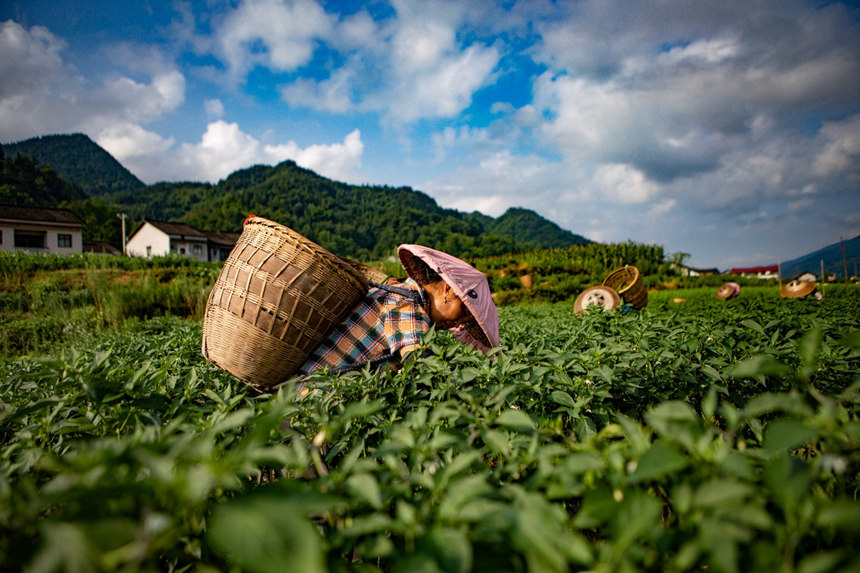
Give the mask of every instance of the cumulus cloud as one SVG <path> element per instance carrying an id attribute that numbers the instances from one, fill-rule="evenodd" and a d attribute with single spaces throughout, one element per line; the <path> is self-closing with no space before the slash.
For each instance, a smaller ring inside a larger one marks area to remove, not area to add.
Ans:
<path id="1" fill-rule="evenodd" d="M 153 168 L 146 165 L 149 159 L 165 152 L 174 144 L 173 137 L 165 138 L 136 124 L 121 124 L 104 129 L 95 138 L 96 142 L 119 161 L 133 172 L 148 172 Z M 142 164 L 137 163 L 142 159 Z M 163 180 L 156 177 L 155 180 Z"/>
<path id="2" fill-rule="evenodd" d="M 337 113 L 352 111 L 373 111 L 396 123 L 408 123 L 424 118 L 454 118 L 469 106 L 475 91 L 493 81 L 493 72 L 502 56 L 497 48 L 480 42 L 464 43 L 458 36 L 466 11 L 456 3 L 438 2 L 415 3 L 399 1 L 394 3 L 395 15 L 379 22 L 373 20 L 368 13 L 363 11 L 344 19 L 335 26 L 328 38 L 330 46 L 342 50 L 343 64 L 323 78 L 300 78 L 284 85 L 281 91 L 283 98 L 290 105 Z"/>
<path id="3" fill-rule="evenodd" d="M 92 82 L 63 60 L 62 53 L 67 44 L 44 28 L 37 26 L 29 29 L 8 20 L 0 25 L 0 69 L 3 80 L 0 90 L 0 133 L 5 141 L 12 141 L 44 134 L 82 132 L 95 135 L 105 130 L 118 129 L 131 123 L 145 123 L 159 119 L 178 108 L 185 100 L 185 78 L 178 70 L 169 67 L 153 69 L 146 80 L 141 81 L 119 73 L 107 73 L 99 83 Z"/>
<path id="4" fill-rule="evenodd" d="M 311 145 L 304 148 L 292 141 L 277 145 L 268 145 L 242 130 L 237 123 L 218 120 L 209 124 L 197 143 L 183 143 L 176 148 L 172 139 L 166 139 L 133 125 L 107 132 L 97 141 L 146 183 L 181 180 L 217 182 L 237 170 L 259 164 L 274 165 L 290 158 L 300 165 L 332 179 L 348 181 L 354 180 L 362 159 L 363 145 L 360 132 L 355 130 L 348 134 L 341 143 Z"/>
<path id="5" fill-rule="evenodd" d="M 548 146 L 559 150 L 564 160 L 593 166 L 582 186 L 603 194 L 622 200 L 626 197 L 644 200 L 672 199 L 702 210 L 717 210 L 728 217 L 776 201 L 791 200 L 817 178 L 819 193 L 828 185 L 819 177 L 826 174 L 833 182 L 857 179 L 857 118 L 825 123 L 819 134 L 809 132 L 809 119 L 829 108 L 852 109 L 860 97 L 860 46 L 856 26 L 846 26 L 845 8 L 836 4 L 815 11 L 807 3 L 724 3 L 681 7 L 675 3 L 637 3 L 619 11 L 613 3 L 587 1 L 569 5 L 571 16 L 542 25 L 542 40 L 536 47 L 537 58 L 550 68 L 535 81 L 534 104 L 546 118 L 539 132 Z M 606 182 L 610 175 L 618 180 L 614 186 Z M 828 192 L 838 193 L 838 184 Z"/>
<path id="6" fill-rule="evenodd" d="M 258 64 L 279 72 L 291 71 L 308 63 L 319 38 L 328 35 L 334 20 L 318 3 L 311 0 L 244 0 L 233 10 L 227 13 L 216 29 L 214 40 L 214 49 L 227 65 L 233 79 L 240 79 Z"/>

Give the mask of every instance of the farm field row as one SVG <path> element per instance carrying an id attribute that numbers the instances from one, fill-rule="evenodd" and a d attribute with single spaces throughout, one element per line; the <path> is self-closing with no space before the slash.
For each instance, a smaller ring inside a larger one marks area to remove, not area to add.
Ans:
<path id="1" fill-rule="evenodd" d="M 860 387 L 860 298 L 856 289 L 831 292 L 824 300 L 780 300 L 775 290 L 748 288 L 732 301 L 715 301 L 712 289 L 653 293 L 645 311 L 574 314 L 572 301 L 501 308 L 503 346 L 492 358 L 472 353 L 443 332 L 428 338 L 433 355 L 407 364 L 400 372 L 356 372 L 336 378 L 319 373 L 311 381 L 312 393 L 300 399 L 290 387 L 274 395 L 258 395 L 200 357 L 200 320 L 160 317 L 84 333 L 79 344 L 66 339 L 28 357 L 8 356 L 0 361 L 0 553 L 8 570 L 169 570 L 324 571 L 840 571 L 860 568 L 853 542 L 860 532 L 858 391 Z"/>

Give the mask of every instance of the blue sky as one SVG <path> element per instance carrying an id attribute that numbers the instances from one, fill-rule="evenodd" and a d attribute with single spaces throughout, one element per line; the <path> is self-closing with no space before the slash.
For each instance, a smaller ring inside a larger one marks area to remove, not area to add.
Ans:
<path id="1" fill-rule="evenodd" d="M 512 206 L 528 207 L 567 229 L 598 241 L 662 244 L 668 253 L 687 252 L 691 266 L 724 268 L 777 263 L 860 234 L 860 11 L 854 3 L 791 0 L 651 1 L 382 0 L 330 2 L 311 0 L 156 1 L 6 0 L 0 4 L 0 143 L 48 134 L 84 132 L 144 181 L 218 181 L 240 168 L 290 159 L 327 177 L 345 182 L 414 187 L 434 197 L 441 206 L 498 216 Z"/>

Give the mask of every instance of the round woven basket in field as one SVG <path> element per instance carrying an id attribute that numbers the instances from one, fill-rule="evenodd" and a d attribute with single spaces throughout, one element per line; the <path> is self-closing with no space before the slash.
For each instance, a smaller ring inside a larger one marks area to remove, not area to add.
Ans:
<path id="1" fill-rule="evenodd" d="M 602 284 L 612 288 L 620 295 L 624 302 L 630 305 L 636 310 L 640 310 L 646 306 L 648 302 L 648 295 L 643 281 L 637 268 L 626 264 L 625 266 L 615 270 L 608 275 L 604 280 Z"/>
<path id="2" fill-rule="evenodd" d="M 202 352 L 204 357 L 249 385 L 265 390 L 286 380 L 305 362 L 310 354 L 367 292 L 367 280 L 363 274 L 340 258 L 287 227 L 260 217 L 250 217 L 245 223 L 243 231 L 223 267 L 209 296 L 203 322 Z"/>

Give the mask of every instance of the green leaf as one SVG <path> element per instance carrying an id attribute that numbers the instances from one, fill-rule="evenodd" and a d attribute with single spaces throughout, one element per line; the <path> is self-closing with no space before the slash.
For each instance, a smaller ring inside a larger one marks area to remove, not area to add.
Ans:
<path id="1" fill-rule="evenodd" d="M 765 334 L 764 330 L 761 325 L 757 322 L 751 319 L 746 319 L 741 321 L 742 325 L 759 333 L 763 335 Z"/>
<path id="2" fill-rule="evenodd" d="M 822 505 L 818 513 L 816 521 L 819 526 L 824 527 L 832 527 L 841 530 L 854 533 L 860 533 L 860 502 L 853 499 L 848 499 L 842 498 L 830 501 Z"/>
<path id="3" fill-rule="evenodd" d="M 800 446 L 808 442 L 817 436 L 816 430 L 810 428 L 800 421 L 793 419 L 781 418 L 773 421 L 768 424 L 765 431 L 764 444 L 764 449 L 769 452 L 772 453 L 782 450 L 789 450 Z"/>
<path id="4" fill-rule="evenodd" d="M 299 513 L 289 501 L 279 499 L 273 496 L 241 498 L 215 507 L 206 537 L 214 548 L 232 565 L 250 573 L 282 573 L 287 563 L 291 571 L 306 573 L 323 573 L 327 570 L 323 556 L 321 539 L 307 518 Z"/>
<path id="5" fill-rule="evenodd" d="M 823 337 L 823 330 L 820 324 L 816 323 L 811 330 L 804 335 L 798 342 L 798 352 L 805 367 L 813 372 L 817 366 L 818 360 L 817 358 Z"/>
<path id="6" fill-rule="evenodd" d="M 775 376 L 779 377 L 788 375 L 791 371 L 791 368 L 769 355 L 758 355 L 740 362 L 725 369 L 724 375 L 731 378 L 750 378 L 760 376 Z"/>
<path id="7" fill-rule="evenodd" d="M 380 509 L 382 506 L 382 499 L 380 487 L 376 478 L 372 474 L 364 473 L 351 475 L 346 481 L 347 488 L 356 498 L 368 504 L 375 509 Z"/>
<path id="8" fill-rule="evenodd" d="M 438 564 L 441 571 L 448 573 L 466 573 L 472 570 L 473 564 L 472 546 L 465 532 L 460 530 L 441 528 L 433 528 L 428 535 L 419 541 L 418 545 L 424 552 L 433 556 Z"/>
<path id="9" fill-rule="evenodd" d="M 532 433 L 535 429 L 535 424 L 527 414 L 520 410 L 511 410 L 503 411 L 495 420 L 495 424 L 524 433 Z"/>
<path id="10" fill-rule="evenodd" d="M 687 447 L 691 447 L 695 437 L 701 432 L 701 422 L 695 411 L 688 403 L 671 399 L 649 409 L 645 415 L 647 421 L 664 439 L 682 443 Z"/>
<path id="11" fill-rule="evenodd" d="M 506 457 L 509 455 L 510 449 L 508 439 L 506 434 L 497 430 L 489 429 L 482 430 L 481 437 L 486 445 L 492 453 L 500 454 Z"/>
<path id="12" fill-rule="evenodd" d="M 637 539 L 660 532 L 661 503 L 639 490 L 632 490 L 625 496 L 612 520 L 612 529 L 615 536 L 615 546 L 617 550 L 623 551 Z"/>
<path id="13" fill-rule="evenodd" d="M 694 503 L 700 507 L 719 507 L 725 504 L 738 504 L 745 498 L 753 493 L 752 487 L 746 484 L 733 480 L 720 478 L 710 480 L 702 484 L 696 491 L 694 495 Z"/>
<path id="14" fill-rule="evenodd" d="M 550 393 L 550 399 L 554 402 L 561 405 L 569 407 L 575 407 L 575 402 L 568 392 L 557 390 Z"/>
<path id="15" fill-rule="evenodd" d="M 645 453 L 639 461 L 636 469 L 629 479 L 631 483 L 637 483 L 657 478 L 667 474 L 679 471 L 685 468 L 689 465 L 690 461 L 689 457 L 680 453 L 659 440 L 649 449 Z"/>
<path id="16" fill-rule="evenodd" d="M 821 552 L 803 556 L 796 569 L 797 573 L 830 573 L 834 571 L 847 571 L 852 570 L 845 562 L 846 558 L 851 556 L 849 550 L 842 550 Z M 857 561 L 855 556 L 855 566 Z"/>
<path id="17" fill-rule="evenodd" d="M 750 399 L 744 407 L 743 412 L 746 419 L 756 418 L 776 412 L 781 412 L 803 418 L 812 417 L 814 414 L 813 410 L 805 403 L 804 398 L 800 394 L 772 393 L 763 393 Z"/>
<path id="18" fill-rule="evenodd" d="M 765 468 L 763 474 L 763 480 L 786 512 L 790 508 L 800 506 L 805 497 L 811 495 L 809 489 L 814 477 L 810 465 L 785 452 L 781 452 L 776 455 Z"/>

